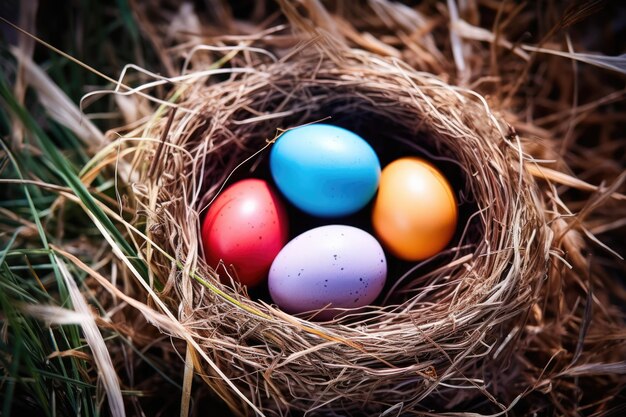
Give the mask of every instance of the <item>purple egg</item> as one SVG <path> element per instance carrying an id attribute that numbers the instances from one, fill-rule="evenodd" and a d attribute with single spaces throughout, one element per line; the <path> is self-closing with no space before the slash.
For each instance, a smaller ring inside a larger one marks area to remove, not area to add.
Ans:
<path id="1" fill-rule="evenodd" d="M 372 235 L 358 228 L 342 225 L 328 225 L 309 230 L 293 239 L 279 252 L 270 269 L 268 283 L 272 299 L 280 308 L 289 313 L 299 313 L 317 310 L 330 306 L 314 317 L 324 320 L 330 319 L 339 313 L 339 309 L 363 307 L 373 302 L 378 296 L 384 287 L 387 271 L 386 259 L 382 247 Z"/>

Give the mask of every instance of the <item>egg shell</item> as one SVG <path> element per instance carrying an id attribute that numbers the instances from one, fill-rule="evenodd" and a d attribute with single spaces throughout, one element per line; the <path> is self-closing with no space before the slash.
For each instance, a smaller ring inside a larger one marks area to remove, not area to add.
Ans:
<path id="1" fill-rule="evenodd" d="M 288 240 L 288 220 L 285 208 L 278 194 L 266 181 L 259 179 L 246 179 L 235 183 L 223 191 L 214 201 L 209 208 L 202 225 L 202 237 L 206 260 L 210 266 L 216 267 L 221 259 L 228 266 L 232 265 L 237 279 L 243 284 L 253 286 L 265 279 L 273 260 Z"/>
<path id="2" fill-rule="evenodd" d="M 452 188 L 441 172 L 429 162 L 416 157 L 408 157 L 396 160 L 384 168 L 381 177 L 378 193 L 373 206 L 372 223 L 376 234 L 387 249 L 401 259 L 413 261 L 426 259 L 436 254 L 446 247 L 454 235 L 456 228 L 458 213 L 456 201 Z"/>
<path id="3" fill-rule="evenodd" d="M 381 170 L 378 158 L 371 146 L 363 139 L 354 133 L 336 126 L 324 124 L 313 124 L 290 130 L 282 135 L 273 146 L 270 155 L 270 169 L 274 180 L 278 188 L 289 201 L 306 213 L 321 217 L 338 217 L 352 214 L 365 206 L 373 197 L 377 188 Z"/>
<path id="4" fill-rule="evenodd" d="M 334 308 L 358 308 L 372 303 L 379 295 L 385 284 L 387 269 L 385 254 L 380 244 L 372 235 L 356 227 L 341 225 L 327 225 L 306 231 L 292 240 L 283 248 L 275 259 L 270 269 L 268 281 L 269 289 L 272 299 L 280 308 L 289 313 L 299 313 L 321 309 L 329 305 L 333 308 L 323 310 L 314 317 L 323 320 L 330 319 L 340 312 Z"/>

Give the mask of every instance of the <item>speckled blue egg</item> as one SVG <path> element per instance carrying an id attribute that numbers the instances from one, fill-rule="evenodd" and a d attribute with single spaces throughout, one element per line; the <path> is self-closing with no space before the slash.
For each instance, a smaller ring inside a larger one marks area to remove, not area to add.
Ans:
<path id="1" fill-rule="evenodd" d="M 271 298 L 282 310 L 292 314 L 324 309 L 315 315 L 316 319 L 326 320 L 332 318 L 345 309 L 359 308 L 372 303 L 381 292 L 385 284 L 387 269 L 386 259 L 382 247 L 372 235 L 358 228 L 344 225 L 328 225 L 306 231 L 292 240 L 282 249 L 274 260 L 269 273 L 268 283 Z"/>
<path id="2" fill-rule="evenodd" d="M 282 135 L 273 146 L 270 155 L 270 168 L 272 176 L 278 188 L 290 202 L 306 213 L 320 217 L 337 217 L 349 215 L 363 208 L 372 198 L 376 192 L 381 172 L 380 163 L 376 154 L 370 145 L 358 135 L 340 127 L 324 124 L 313 124 L 290 130 Z"/>

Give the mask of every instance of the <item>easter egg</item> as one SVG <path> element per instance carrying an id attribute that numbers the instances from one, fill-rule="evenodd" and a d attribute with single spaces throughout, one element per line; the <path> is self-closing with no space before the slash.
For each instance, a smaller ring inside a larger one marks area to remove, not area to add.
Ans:
<path id="1" fill-rule="evenodd" d="M 253 286 L 265 278 L 273 260 L 288 240 L 288 220 L 285 208 L 277 192 L 272 189 L 267 182 L 259 179 L 246 179 L 235 183 L 223 191 L 214 201 L 209 208 L 202 225 L 202 237 L 206 260 L 210 266 L 216 267 L 221 259 L 229 269 L 232 265 L 235 277 L 243 284 Z"/>
<path id="2" fill-rule="evenodd" d="M 412 261 L 425 259 L 436 254 L 446 247 L 455 233 L 458 213 L 455 196 L 449 183 L 439 170 L 429 162 L 416 157 L 406 157 L 394 161 L 383 169 L 378 192 L 373 208 L 372 221 L 375 232 L 386 248 L 399 258 Z"/>
<path id="3" fill-rule="evenodd" d="M 373 197 L 376 191 L 380 175 L 380 165 L 377 155 L 369 144 L 358 135 L 340 127 L 324 124 L 313 124 L 290 130 L 283 134 L 273 146 L 270 155 L 270 168 L 272 176 L 278 188 L 289 201 L 306 213 L 321 217 L 337 217 L 352 214 L 365 206 Z"/>
<path id="4" fill-rule="evenodd" d="M 275 259 L 270 269 L 268 281 L 271 298 L 280 308 L 289 313 L 300 313 L 328 307 L 314 317 L 318 319 L 329 319 L 339 313 L 338 309 L 363 307 L 371 303 L 378 297 L 384 286 L 387 272 L 386 259 L 382 247 L 372 235 L 356 227 L 341 225 L 327 225 L 308 230 L 292 240 L 283 248 Z"/>

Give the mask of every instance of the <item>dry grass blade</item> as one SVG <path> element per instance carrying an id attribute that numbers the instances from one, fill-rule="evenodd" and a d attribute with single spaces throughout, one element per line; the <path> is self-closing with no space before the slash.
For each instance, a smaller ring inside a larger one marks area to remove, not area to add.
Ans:
<path id="1" fill-rule="evenodd" d="M 585 191 L 599 191 L 600 187 L 591 184 L 567 174 L 544 166 L 540 166 L 533 162 L 526 164 L 526 169 L 533 175 L 538 178 L 546 180 Z M 613 199 L 622 201 L 626 200 L 626 195 L 617 192 L 613 192 L 608 195 Z"/>
<path id="2" fill-rule="evenodd" d="M 22 306 L 23 311 L 34 317 L 35 317 L 47 323 L 48 325 L 53 324 L 57 325 L 80 324 L 90 319 L 92 317 L 77 311 L 55 306 L 37 305 L 31 305 Z"/>
<path id="3" fill-rule="evenodd" d="M 568 5 L 561 19 L 560 24 L 561 28 L 567 28 L 595 13 L 602 9 L 607 0 L 587 0 L 574 2 Z"/>
<path id="4" fill-rule="evenodd" d="M 125 417 L 126 413 L 118 378 L 106 345 L 91 313 L 91 310 L 64 262 L 57 257 L 54 257 L 60 272 L 64 279 L 67 286 L 74 310 L 79 314 L 81 319 L 79 323 L 83 331 L 84 337 L 92 352 L 98 370 L 98 374 L 107 395 L 110 412 L 113 417 Z"/>
<path id="5" fill-rule="evenodd" d="M 44 105 L 52 118 L 75 133 L 85 144 L 90 144 L 100 148 L 105 142 L 104 136 L 100 131 L 78 108 L 56 84 L 28 57 L 24 53 L 21 49 L 12 48 L 11 52 L 18 60 L 24 68 L 24 76 L 25 82 L 37 92 L 42 104 Z"/>

